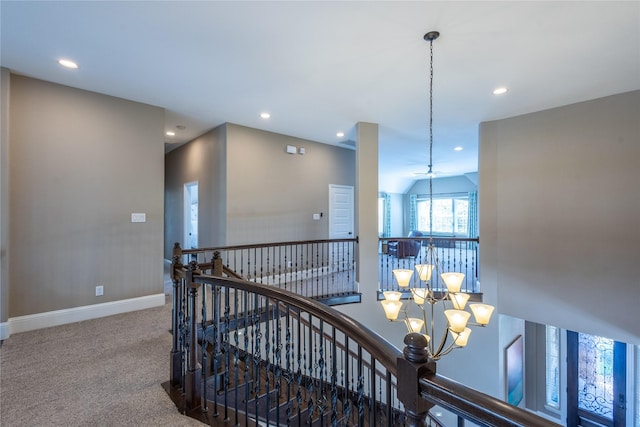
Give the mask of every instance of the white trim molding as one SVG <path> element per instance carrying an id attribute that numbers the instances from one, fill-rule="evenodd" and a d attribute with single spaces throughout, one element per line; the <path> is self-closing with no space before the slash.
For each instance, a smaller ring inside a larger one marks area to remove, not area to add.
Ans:
<path id="1" fill-rule="evenodd" d="M 165 304 L 165 295 L 162 293 L 135 298 L 85 306 L 27 315 L 8 319 L 8 328 L 6 323 L 0 324 L 0 339 L 6 339 L 12 334 L 55 326 L 114 315 L 138 310 L 161 306 Z"/>
<path id="2" fill-rule="evenodd" d="M 9 333 L 9 326 L 8 322 L 3 322 L 1 323 L 0 324 L 0 341 L 4 340 L 8 338 L 10 334 Z"/>

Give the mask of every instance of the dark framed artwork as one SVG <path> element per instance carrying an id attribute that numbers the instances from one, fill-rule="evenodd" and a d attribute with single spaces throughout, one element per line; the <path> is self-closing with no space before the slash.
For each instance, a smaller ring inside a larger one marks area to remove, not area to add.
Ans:
<path id="1" fill-rule="evenodd" d="M 517 407 L 521 402 L 523 398 L 524 384 L 523 345 L 523 339 L 522 335 L 518 335 L 505 349 L 506 383 L 506 402 Z"/>

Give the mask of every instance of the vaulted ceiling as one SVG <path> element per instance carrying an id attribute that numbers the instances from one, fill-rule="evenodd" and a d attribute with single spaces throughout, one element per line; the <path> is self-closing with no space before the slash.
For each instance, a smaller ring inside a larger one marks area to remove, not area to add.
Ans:
<path id="1" fill-rule="evenodd" d="M 1 1 L 1 65 L 15 73 L 166 108 L 166 129 L 177 135 L 165 137 L 168 150 L 227 121 L 329 144 L 353 146 L 355 123 L 362 121 L 379 123 L 379 190 L 401 193 L 428 168 L 428 100 L 429 49 L 422 35 L 433 29 L 442 33 L 434 45 L 434 168 L 438 176 L 457 175 L 477 171 L 479 123 L 640 89 L 640 1 L 442 1 L 288 1 L 227 1 L 19 2 Z M 80 65 L 76 70 L 65 69 L 56 62 L 59 58 L 71 59 Z M 502 85 L 509 90 L 499 97 L 491 92 Z M 271 113 L 269 120 L 260 118 L 262 111 Z"/>

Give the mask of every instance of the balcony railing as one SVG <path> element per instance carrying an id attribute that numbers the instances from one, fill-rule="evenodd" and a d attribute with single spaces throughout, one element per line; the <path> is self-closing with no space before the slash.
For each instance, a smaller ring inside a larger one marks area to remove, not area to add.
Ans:
<path id="1" fill-rule="evenodd" d="M 174 247 L 173 258 L 177 257 L 185 265 L 192 261 L 196 261 L 202 266 L 210 265 L 215 253 L 219 256 L 225 269 L 236 277 L 257 283 L 291 291 L 297 294 L 318 300 L 331 305 L 360 302 L 360 295 L 355 279 L 355 263 L 357 239 L 344 239 L 318 240 L 230 246 L 190 249 L 182 249 L 177 242 Z"/>
<path id="2" fill-rule="evenodd" d="M 171 272 L 174 286 L 172 324 L 173 340 L 170 358 L 170 379 L 163 385 L 182 412 L 211 425 L 253 425 L 410 426 L 439 426 L 438 422 L 427 414 L 435 404 L 458 415 L 458 425 L 464 425 L 464 418 L 486 426 L 558 426 L 545 419 L 449 380 L 435 373 L 435 363 L 425 358 L 424 337 L 419 334 L 406 335 L 404 353 L 357 321 L 319 302 L 280 288 L 249 281 L 203 273 L 207 271 L 226 276 L 222 259 L 215 254 L 210 261 L 200 264 L 195 260 L 183 266 L 179 255 L 174 258 Z"/>
<path id="3" fill-rule="evenodd" d="M 393 269 L 404 269 L 415 270 L 415 265 L 427 263 L 427 249 L 431 245 L 437 257 L 442 272 L 455 271 L 466 275 L 460 291 L 472 294 L 480 292 L 478 280 L 479 238 L 432 237 L 420 237 L 380 238 L 379 251 L 379 292 L 390 290 L 401 291 L 393 276 Z M 434 276 L 432 285 L 434 289 L 445 288 L 439 276 Z M 420 287 L 418 274 L 413 274 L 411 287 Z"/>

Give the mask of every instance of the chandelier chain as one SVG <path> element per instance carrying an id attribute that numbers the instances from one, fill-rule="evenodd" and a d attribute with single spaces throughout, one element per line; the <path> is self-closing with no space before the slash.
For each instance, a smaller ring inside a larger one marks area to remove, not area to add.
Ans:
<path id="1" fill-rule="evenodd" d="M 433 67 L 433 39 L 429 39 L 430 49 L 430 65 L 429 88 L 429 163 L 428 167 L 429 179 L 429 244 L 432 244 L 433 236 L 433 182 L 432 184 L 433 176 L 433 102 L 433 82 L 434 78 Z"/>

